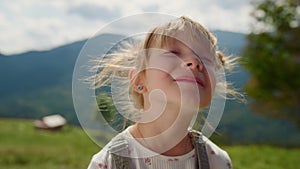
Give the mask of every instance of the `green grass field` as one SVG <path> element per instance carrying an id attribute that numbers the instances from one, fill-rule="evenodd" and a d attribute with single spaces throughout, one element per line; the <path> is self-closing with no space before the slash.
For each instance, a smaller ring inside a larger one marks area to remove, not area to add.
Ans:
<path id="1" fill-rule="evenodd" d="M 77 169 L 86 168 L 93 154 L 99 151 L 99 147 L 89 139 L 89 137 L 80 128 L 72 126 L 66 126 L 59 132 L 36 130 L 33 125 L 33 121 L 29 120 L 6 120 L 0 119 L 0 168 L 11 169 Z"/>
<path id="2" fill-rule="evenodd" d="M 47 132 L 34 129 L 32 120 L 16 120 L 0 119 L 0 168 L 7 169 L 82 169 L 86 168 L 93 154 L 99 151 L 99 147 L 86 135 L 82 129 L 72 126 L 65 126 L 60 132 Z M 300 169 L 300 148 L 287 149 L 283 148 L 264 145 L 264 146 L 249 145 L 247 146 L 220 146 L 228 152 L 232 159 L 234 168 L 237 169 Z"/>

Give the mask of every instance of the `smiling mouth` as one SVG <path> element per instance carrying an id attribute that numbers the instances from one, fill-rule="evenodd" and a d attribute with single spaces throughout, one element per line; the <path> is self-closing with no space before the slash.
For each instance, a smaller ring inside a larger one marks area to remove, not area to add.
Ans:
<path id="1" fill-rule="evenodd" d="M 174 81 L 179 82 L 196 83 L 202 87 L 204 87 L 204 83 L 203 82 L 200 78 L 187 76 L 179 76 L 181 77 L 177 77 Z"/>

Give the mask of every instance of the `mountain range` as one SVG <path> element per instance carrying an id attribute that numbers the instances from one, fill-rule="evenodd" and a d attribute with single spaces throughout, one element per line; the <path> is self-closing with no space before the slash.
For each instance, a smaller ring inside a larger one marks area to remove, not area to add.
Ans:
<path id="1" fill-rule="evenodd" d="M 61 46 L 45 51 L 31 51 L 23 53 L 11 55 L 4 55 L 0 54 L 0 76 L 1 80 L 0 95 L 0 117 L 17 118 L 28 118 L 33 119 L 40 118 L 46 115 L 59 113 L 64 116 L 70 124 L 79 125 L 78 119 L 74 110 L 72 99 L 72 76 L 75 63 L 82 48 L 86 44 L 87 39 L 83 40 Z M 268 143 L 284 145 L 300 145 L 300 133 L 298 129 L 288 121 L 268 118 L 251 111 L 248 104 L 252 100 L 246 96 L 248 103 L 243 103 L 231 100 L 227 101 L 223 117 L 217 131 L 223 136 L 227 138 L 228 143 Z M 226 53 L 238 56 L 242 54 L 243 48 L 247 43 L 245 34 L 221 31 L 212 32 L 217 36 L 220 49 Z M 228 75 L 227 80 L 232 83 L 234 87 L 243 91 L 243 86 L 248 82 L 249 74 L 242 66 L 238 66 L 234 69 L 234 73 Z M 98 36 L 107 44 L 115 42 L 115 40 L 120 38 L 120 35 L 108 34 L 103 34 Z M 101 46 L 100 42 L 99 47 L 107 50 L 109 46 Z"/>

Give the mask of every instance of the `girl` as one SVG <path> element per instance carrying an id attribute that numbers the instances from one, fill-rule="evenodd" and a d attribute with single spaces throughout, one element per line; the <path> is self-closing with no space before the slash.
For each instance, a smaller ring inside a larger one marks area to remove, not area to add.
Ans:
<path id="1" fill-rule="evenodd" d="M 117 169 L 121 168 L 152 169 L 194 169 L 198 168 L 223 169 L 233 168 L 228 154 L 213 143 L 199 132 L 191 131 L 190 127 L 200 109 L 207 107 L 211 103 L 216 87 L 216 75 L 219 69 L 226 63 L 223 54 L 217 50 L 217 44 L 216 39 L 208 30 L 198 23 L 186 17 L 180 17 L 154 29 L 149 33 L 141 44 L 135 44 L 128 49 L 119 51 L 108 55 L 109 57 L 102 61 L 104 68 L 97 76 L 97 88 L 107 84 L 111 79 L 106 77 L 109 75 L 124 76 L 124 73 L 128 75 L 130 81 L 129 94 L 135 110 L 141 110 L 138 117 L 134 119 L 136 123 L 130 126 L 110 141 L 100 152 L 93 156 L 88 168 L 91 169 L 101 169 L 106 168 Z M 134 66 L 129 72 L 124 69 L 126 64 L 130 64 Z M 133 110 L 126 110 L 133 112 Z"/>

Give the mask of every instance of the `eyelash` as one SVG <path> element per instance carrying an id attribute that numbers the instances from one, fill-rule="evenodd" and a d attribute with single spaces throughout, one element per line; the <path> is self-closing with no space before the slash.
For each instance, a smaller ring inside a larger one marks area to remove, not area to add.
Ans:
<path id="1" fill-rule="evenodd" d="M 177 55 L 181 53 L 176 50 L 170 50 L 170 53 L 176 54 Z"/>
<path id="2" fill-rule="evenodd" d="M 203 58 L 201 57 L 196 54 L 195 54 L 199 60 L 203 63 L 209 64 L 213 62 L 209 59 L 205 58 Z M 176 55 L 179 55 L 181 53 L 179 51 L 175 50 L 171 50 L 168 52 Z"/>

